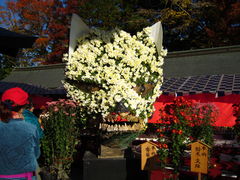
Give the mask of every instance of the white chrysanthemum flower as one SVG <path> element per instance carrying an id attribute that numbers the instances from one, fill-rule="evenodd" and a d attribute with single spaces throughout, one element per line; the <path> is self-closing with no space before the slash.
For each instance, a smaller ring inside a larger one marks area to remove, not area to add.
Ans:
<path id="1" fill-rule="evenodd" d="M 152 105 L 161 92 L 160 89 L 162 82 L 162 73 L 163 57 L 167 55 L 167 50 L 162 49 L 158 55 L 154 42 L 150 37 L 151 29 L 146 27 L 142 31 L 132 36 L 128 33 L 122 30 L 116 29 L 110 32 L 102 31 L 95 29 L 91 30 L 91 32 L 78 40 L 78 46 L 74 53 L 72 53 L 70 58 L 65 54 L 63 59 L 66 63 L 66 79 L 75 81 L 75 84 L 68 80 L 64 82 L 64 86 L 67 91 L 67 95 L 77 102 L 86 107 L 89 111 L 89 113 L 101 113 L 104 118 L 106 116 L 117 107 L 117 103 L 122 103 L 127 108 L 136 116 L 146 120 L 153 111 L 154 110 Z M 147 84 L 152 84 L 153 88 L 148 92 L 146 96 L 142 96 L 141 93 L 133 89 Z M 92 91 L 81 88 L 81 85 L 86 86 L 98 86 L 97 90 Z"/>

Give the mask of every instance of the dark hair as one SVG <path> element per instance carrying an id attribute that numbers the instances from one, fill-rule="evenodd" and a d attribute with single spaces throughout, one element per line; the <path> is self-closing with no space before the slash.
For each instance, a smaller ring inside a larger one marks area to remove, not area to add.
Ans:
<path id="1" fill-rule="evenodd" d="M 2 102 L 0 102 L 0 117 L 1 121 L 2 121 L 7 123 L 12 116 L 11 110 L 9 110 L 9 109 L 6 104 L 5 104 Z"/>
<path id="2" fill-rule="evenodd" d="M 25 105 L 24 106 L 25 109 L 31 109 L 33 107 L 33 103 L 31 98 L 29 97 L 28 99 L 29 103 Z"/>
<path id="3" fill-rule="evenodd" d="M 1 121 L 6 122 L 6 123 L 9 122 L 9 119 L 12 118 L 12 111 L 19 112 L 22 108 L 24 106 L 13 106 L 14 104 L 14 102 L 10 100 L 7 100 L 3 102 L 0 102 L 0 117 Z"/>

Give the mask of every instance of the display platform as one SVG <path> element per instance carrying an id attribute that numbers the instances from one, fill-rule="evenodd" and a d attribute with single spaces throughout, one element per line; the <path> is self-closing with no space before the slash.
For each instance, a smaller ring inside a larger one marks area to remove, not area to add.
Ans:
<path id="1" fill-rule="evenodd" d="M 121 158 L 115 158 L 99 159 L 95 158 L 97 159 L 86 159 L 81 162 L 81 164 L 76 165 L 73 169 L 71 180 L 80 180 L 78 179 L 84 180 L 130 180 L 134 179 L 143 180 L 148 180 L 148 172 L 146 171 L 141 171 L 141 164 L 140 160 L 135 159 Z"/>

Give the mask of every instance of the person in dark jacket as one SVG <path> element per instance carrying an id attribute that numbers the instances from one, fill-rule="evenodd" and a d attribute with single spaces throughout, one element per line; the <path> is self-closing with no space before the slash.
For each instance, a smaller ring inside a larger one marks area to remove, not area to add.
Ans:
<path id="1" fill-rule="evenodd" d="M 40 124 L 38 120 L 38 118 L 33 112 L 34 108 L 32 102 L 28 102 L 30 103 L 27 105 L 23 111 L 23 114 L 22 112 L 25 121 L 30 123 L 36 126 L 38 131 L 39 137 L 42 138 L 43 136 L 43 131 Z"/>
<path id="2" fill-rule="evenodd" d="M 28 179 L 26 180 L 32 180 L 36 179 L 35 173 L 37 166 L 37 159 L 40 155 L 39 140 L 39 135 L 37 129 L 37 127 L 23 120 L 23 116 L 22 113 L 24 105 L 28 104 L 28 94 L 20 88 L 16 87 L 7 90 L 3 93 L 0 104 L 0 179 L 3 180 L 9 179 L 20 180 Z"/>

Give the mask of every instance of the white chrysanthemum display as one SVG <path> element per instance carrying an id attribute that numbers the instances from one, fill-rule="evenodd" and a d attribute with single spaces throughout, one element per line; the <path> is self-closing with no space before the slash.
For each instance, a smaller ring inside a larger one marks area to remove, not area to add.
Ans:
<path id="1" fill-rule="evenodd" d="M 157 53 L 156 47 L 153 41 L 150 37 L 150 29 L 149 27 L 133 36 L 123 30 L 115 29 L 109 32 L 93 29 L 85 36 L 78 40 L 78 45 L 76 50 L 70 55 L 72 56 L 65 55 L 64 60 L 67 62 L 65 75 L 67 80 L 63 83 L 68 95 L 88 109 L 89 113 L 101 113 L 104 118 L 111 112 L 116 112 L 116 109 L 119 104 L 129 111 L 132 115 L 145 120 L 150 116 L 153 111 L 153 104 L 158 96 L 161 94 L 160 89 L 162 82 L 162 73 L 163 58 L 167 52 L 162 49 L 160 54 Z M 136 87 L 140 87 L 146 84 L 151 84 L 153 87 L 149 93 L 143 96 L 140 92 L 136 91 Z M 80 86 L 94 86 L 98 87 L 97 90 L 85 89 L 85 90 Z"/>

